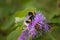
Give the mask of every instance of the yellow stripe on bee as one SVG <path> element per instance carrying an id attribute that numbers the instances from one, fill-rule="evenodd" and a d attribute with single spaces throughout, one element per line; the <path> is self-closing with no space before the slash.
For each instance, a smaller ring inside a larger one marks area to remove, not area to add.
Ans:
<path id="1" fill-rule="evenodd" d="M 30 21 L 32 20 L 28 19 L 29 22 L 32 22 Z"/>
<path id="2" fill-rule="evenodd" d="M 31 11 L 33 14 L 34 16 L 35 12 L 35 11 Z"/>

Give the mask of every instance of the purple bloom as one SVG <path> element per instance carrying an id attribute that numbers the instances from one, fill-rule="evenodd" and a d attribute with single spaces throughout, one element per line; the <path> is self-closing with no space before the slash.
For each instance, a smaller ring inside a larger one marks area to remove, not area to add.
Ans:
<path id="1" fill-rule="evenodd" d="M 28 29 L 29 30 L 37 24 L 38 22 L 44 24 L 44 20 L 46 22 L 47 21 L 45 17 L 40 13 L 38 13 L 40 12 L 36 13 L 34 20 L 30 23 L 28 24 L 30 25 L 26 25 Z M 28 18 L 28 17 L 27 16 L 27 18 Z"/>
<path id="2" fill-rule="evenodd" d="M 36 14 L 34 18 L 31 23 L 30 22 L 27 26 L 26 24 L 28 32 L 26 32 L 26 30 L 22 32 L 22 33 L 18 39 L 19 40 L 28 40 L 28 37 L 32 34 L 33 39 L 35 35 L 36 37 L 37 33 L 37 32 L 35 28 L 36 24 L 38 24 L 40 29 L 43 30 L 44 28 L 44 31 L 49 31 L 49 25 L 45 22 L 47 22 L 46 18 L 40 13 L 35 12 L 37 13 Z"/>
<path id="3" fill-rule="evenodd" d="M 32 30 L 30 29 L 36 26 L 35 25 L 38 23 L 40 23 L 39 26 L 40 24 L 40 28 L 41 30 L 43 26 L 45 30 L 48 30 L 49 28 L 48 24 L 46 24 L 47 20 L 46 19 L 42 14 L 36 13 L 34 20 L 27 26 L 28 30 Z"/>

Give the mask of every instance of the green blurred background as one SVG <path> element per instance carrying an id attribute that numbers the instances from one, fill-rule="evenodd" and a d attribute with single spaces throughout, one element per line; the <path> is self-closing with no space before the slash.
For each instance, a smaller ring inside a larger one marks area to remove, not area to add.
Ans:
<path id="1" fill-rule="evenodd" d="M 17 39 L 21 33 L 24 26 L 24 25 L 23 21 L 25 16 L 26 16 L 28 11 L 34 11 L 35 10 L 40 11 L 44 14 L 48 21 L 51 25 L 53 28 L 52 27 L 53 30 L 49 33 L 46 35 L 42 37 L 37 38 L 36 40 L 60 40 L 60 0 L 0 0 L 0 40 L 17 40 Z M 19 17 L 20 18 L 19 21 L 15 21 L 17 20 L 14 18 Z"/>

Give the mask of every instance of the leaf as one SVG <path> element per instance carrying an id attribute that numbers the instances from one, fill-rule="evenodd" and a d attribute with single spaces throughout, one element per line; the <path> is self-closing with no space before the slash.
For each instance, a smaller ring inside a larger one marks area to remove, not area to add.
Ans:
<path id="1" fill-rule="evenodd" d="M 23 25 L 21 26 L 20 26 L 15 30 L 12 32 L 7 36 L 7 40 L 17 40 L 20 35 L 21 34 Z"/>
<path id="2" fill-rule="evenodd" d="M 10 26 L 11 28 L 11 26 L 14 22 L 14 18 L 15 16 L 14 15 L 10 17 L 9 20 L 2 24 L 1 29 L 3 30 L 7 30 Z"/>
<path id="3" fill-rule="evenodd" d="M 60 40 L 60 26 L 54 26 L 54 29 L 51 33 L 52 37 L 53 35 L 56 40 Z"/>
<path id="4" fill-rule="evenodd" d="M 4 36 L 0 34 L 0 40 L 6 40 L 6 36 Z"/>

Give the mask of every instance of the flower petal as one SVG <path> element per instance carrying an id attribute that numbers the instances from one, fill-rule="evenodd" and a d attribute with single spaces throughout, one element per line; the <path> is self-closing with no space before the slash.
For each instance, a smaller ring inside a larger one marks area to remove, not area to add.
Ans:
<path id="1" fill-rule="evenodd" d="M 18 40 L 28 40 L 28 33 L 25 29 L 25 32 L 24 30 L 20 36 L 19 36 Z"/>

